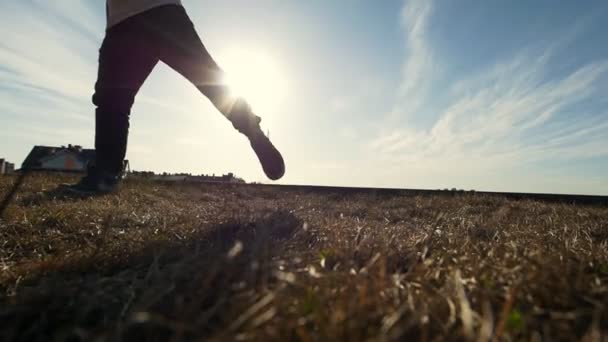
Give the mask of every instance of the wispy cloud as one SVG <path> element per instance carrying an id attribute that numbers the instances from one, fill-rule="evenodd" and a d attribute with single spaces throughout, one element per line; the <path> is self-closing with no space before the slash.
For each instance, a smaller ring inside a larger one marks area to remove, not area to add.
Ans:
<path id="1" fill-rule="evenodd" d="M 442 91 L 445 87 L 434 82 L 437 68 L 450 66 L 433 54 L 426 30 L 432 17 L 432 3 L 428 1 L 407 1 L 403 11 L 404 28 L 409 52 L 403 64 L 404 76 L 394 112 L 385 119 L 385 127 L 367 144 L 372 156 L 393 168 L 396 173 L 407 172 L 413 168 L 422 170 L 443 169 L 446 176 L 458 182 L 457 174 L 470 176 L 487 174 L 487 172 L 503 173 L 505 179 L 509 177 L 509 171 L 544 161 L 566 162 L 587 158 L 608 157 L 608 112 L 597 108 L 591 112 L 582 105 L 606 92 L 604 80 L 608 74 L 608 60 L 599 60 L 582 65 L 568 73 L 562 75 L 550 74 L 550 62 L 561 49 L 551 45 L 540 51 L 527 50 L 517 51 L 509 58 L 454 81 L 445 104 L 439 107 L 428 98 L 428 93 Z M 427 129 L 415 128 L 406 124 L 395 126 L 394 115 L 409 117 L 412 109 L 421 107 L 437 108 L 436 121 Z M 566 44 L 572 39 L 564 39 L 559 44 Z"/>
<path id="2" fill-rule="evenodd" d="M 406 36 L 406 51 L 407 57 L 403 65 L 402 72 L 403 81 L 398 91 L 398 95 L 400 100 L 392 114 L 400 115 L 413 115 L 426 99 L 431 81 L 434 76 L 437 66 L 434 62 L 434 57 L 430 48 L 427 42 L 427 31 L 434 4 L 432 0 L 413 0 L 407 1 L 401 12 L 402 25 Z"/>
<path id="3" fill-rule="evenodd" d="M 95 59 L 89 58 L 91 54 L 81 55 L 89 51 L 96 52 L 98 43 L 91 35 L 82 34 L 93 30 L 89 27 L 90 21 L 69 22 L 60 18 L 70 12 L 63 12 L 56 5 L 38 1 L 31 5 L 42 7 L 35 10 L 32 7 L 10 2 L 1 4 L 2 12 L 12 14 L 3 16 L 1 27 L 4 36 L 0 44 L 0 64 L 10 71 L 2 74 L 2 82 L 7 86 L 22 87 L 29 87 L 33 89 L 42 89 L 67 96 L 80 98 L 84 95 L 90 95 L 94 76 Z M 88 8 L 78 1 L 70 1 L 72 17 L 87 18 L 93 16 Z"/>

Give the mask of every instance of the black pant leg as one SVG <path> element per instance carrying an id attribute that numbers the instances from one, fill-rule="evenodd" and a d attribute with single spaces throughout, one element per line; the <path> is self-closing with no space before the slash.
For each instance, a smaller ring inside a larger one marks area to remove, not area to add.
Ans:
<path id="1" fill-rule="evenodd" d="M 160 60 L 181 74 L 207 96 L 217 109 L 232 122 L 233 126 L 242 132 L 248 130 L 253 125 L 257 125 L 260 119 L 252 113 L 249 105 L 244 99 L 233 97 L 226 83 L 224 71 L 219 67 L 205 47 L 197 33 L 194 26 L 183 7 L 168 5 L 151 10 L 147 19 L 149 23 L 149 30 L 156 37 L 155 41 L 158 48 Z"/>
<path id="2" fill-rule="evenodd" d="M 130 112 L 137 92 L 158 61 L 158 53 L 145 29 L 142 29 L 141 20 L 141 15 L 129 19 L 107 31 L 99 53 L 99 61 L 98 76 L 93 97 L 93 103 L 97 106 L 96 110 L 95 143 L 97 168 L 108 172 L 117 173 L 122 171 L 122 165 L 126 153 Z"/>

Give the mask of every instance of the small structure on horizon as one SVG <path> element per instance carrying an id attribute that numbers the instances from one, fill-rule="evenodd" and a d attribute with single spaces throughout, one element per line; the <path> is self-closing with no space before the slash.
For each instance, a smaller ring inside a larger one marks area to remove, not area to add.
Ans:
<path id="1" fill-rule="evenodd" d="M 11 163 L 2 158 L 0 158 L 0 175 L 13 173 L 15 169 L 14 168 L 14 163 Z"/>
<path id="2" fill-rule="evenodd" d="M 26 169 L 34 171 L 47 171 L 70 172 L 86 172 L 88 166 L 95 158 L 95 149 L 83 149 L 80 145 L 71 145 L 58 147 L 44 146 L 34 146 L 22 164 L 22 169 Z"/>
<path id="3" fill-rule="evenodd" d="M 193 175 L 189 173 L 182 173 L 170 174 L 165 172 L 161 174 L 156 174 L 150 171 L 133 171 L 129 173 L 129 177 L 134 177 L 153 180 L 156 181 L 164 181 L 177 182 L 181 181 L 186 182 L 203 182 L 226 183 L 247 183 L 241 178 L 237 177 L 231 172 L 227 174 L 219 176 L 202 174 L 203 175 Z"/>
<path id="4" fill-rule="evenodd" d="M 237 177 L 231 172 L 221 176 L 217 176 L 214 174 L 210 176 L 208 175 L 193 176 L 189 176 L 185 179 L 188 181 L 195 182 L 208 182 L 231 183 L 246 183 L 243 179 Z"/>

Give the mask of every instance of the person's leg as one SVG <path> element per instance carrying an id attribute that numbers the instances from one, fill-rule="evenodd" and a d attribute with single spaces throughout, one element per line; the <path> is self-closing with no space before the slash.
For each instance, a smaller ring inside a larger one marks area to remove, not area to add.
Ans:
<path id="1" fill-rule="evenodd" d="M 234 97 L 225 83 L 224 72 L 213 59 L 205 47 L 198 35 L 184 8 L 180 6 L 169 5 L 150 10 L 148 18 L 148 28 L 156 38 L 160 59 L 173 69 L 182 75 L 198 88 L 214 105 L 221 113 L 229 119 L 237 130 L 242 131 L 250 128 L 249 126 L 259 124 L 260 118 L 254 115 L 245 99 Z"/>
<path id="2" fill-rule="evenodd" d="M 224 72 L 213 59 L 203 44 L 183 7 L 168 5 L 149 11 L 148 26 L 150 31 L 156 38 L 160 59 L 172 68 L 181 74 L 197 87 L 233 125 L 235 129 L 247 136 L 267 176 L 275 181 L 283 176 L 285 169 L 284 161 L 281 155 L 261 130 L 259 124 L 261 119 L 253 113 L 248 103 L 243 99 L 232 96 L 224 80 Z"/>
<path id="3" fill-rule="evenodd" d="M 152 48 L 149 37 L 141 27 L 142 14 L 129 19 L 107 31 L 99 53 L 99 61 L 98 76 L 93 97 L 93 102 L 96 106 L 95 147 L 96 151 L 95 168 L 101 171 L 117 175 L 122 172 L 123 162 L 126 152 L 130 112 L 136 95 L 142 84 L 158 62 L 157 51 Z"/>

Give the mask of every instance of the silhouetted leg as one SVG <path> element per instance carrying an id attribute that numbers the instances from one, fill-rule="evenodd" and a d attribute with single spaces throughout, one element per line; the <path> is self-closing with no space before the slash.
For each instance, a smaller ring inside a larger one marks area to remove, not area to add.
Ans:
<path id="1" fill-rule="evenodd" d="M 184 76 L 209 98 L 222 114 L 228 118 L 236 129 L 247 137 L 262 166 L 263 170 L 270 179 L 276 180 L 282 177 L 285 172 L 284 160 L 279 152 L 261 130 L 259 124 L 260 118 L 252 113 L 251 109 L 245 100 L 231 96 L 230 92 L 224 81 L 224 74 L 205 48 L 186 12 L 182 7 L 169 5 L 150 10 L 146 17 L 147 29 L 154 38 L 155 45 L 160 59 L 175 70 Z"/>
<path id="2" fill-rule="evenodd" d="M 143 15 L 138 15 L 108 30 L 105 37 L 100 50 L 98 76 L 93 97 L 93 103 L 97 106 L 96 113 L 95 139 L 96 159 L 96 167 L 100 170 L 117 174 L 121 172 L 123 162 L 126 152 L 129 124 L 129 115 L 137 92 L 158 61 L 156 50 L 151 47 L 149 37 L 141 27 L 141 20 Z"/>
<path id="3" fill-rule="evenodd" d="M 259 125 L 260 118 L 253 114 L 250 107 L 244 99 L 232 96 L 224 80 L 224 73 L 210 55 L 198 35 L 184 8 L 177 6 L 167 6 L 158 8 L 156 20 L 151 21 L 150 29 L 156 33 L 160 59 L 172 68 L 181 74 L 197 87 L 215 106 L 220 112 L 230 120 L 235 128 L 244 133 Z"/>

